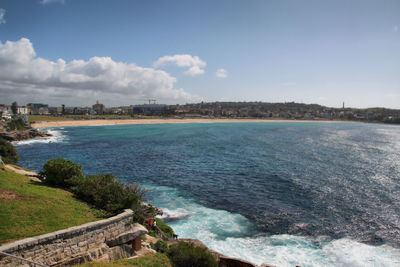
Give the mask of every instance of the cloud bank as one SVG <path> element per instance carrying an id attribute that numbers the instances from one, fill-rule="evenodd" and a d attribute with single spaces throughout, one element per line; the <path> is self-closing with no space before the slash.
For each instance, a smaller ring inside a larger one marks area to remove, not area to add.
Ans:
<path id="1" fill-rule="evenodd" d="M 226 78 L 228 77 L 228 73 L 227 70 L 226 70 L 222 68 L 221 68 L 217 70 L 216 73 L 216 77 L 221 78 Z"/>
<path id="2" fill-rule="evenodd" d="M 113 61 L 110 57 L 92 57 L 88 61 L 80 60 L 74 60 L 67 62 L 62 59 L 52 61 L 37 57 L 34 49 L 29 39 L 23 38 L 15 42 L 9 41 L 0 44 L 0 99 L 21 98 L 44 102 L 63 103 L 78 105 L 93 103 L 96 99 L 107 100 L 109 104 L 128 104 L 146 98 L 151 98 L 167 102 L 183 102 L 192 100 L 193 96 L 182 89 L 174 89 L 175 78 L 164 71 L 151 68 L 146 68 L 131 64 Z M 75 103 L 67 103 L 71 100 Z"/>
<path id="3" fill-rule="evenodd" d="M 185 73 L 185 74 L 193 76 L 202 74 L 204 73 L 204 69 L 202 69 L 206 66 L 206 62 L 201 60 L 198 56 L 193 56 L 186 54 L 179 54 L 177 55 L 160 57 L 153 65 L 156 68 L 166 65 L 171 64 L 173 64 L 179 67 L 187 67 L 188 69 Z"/>
<path id="4" fill-rule="evenodd" d="M 5 15 L 5 9 L 1 8 L 0 9 L 0 24 L 5 24 L 6 22 L 5 17 L 4 19 Z"/>

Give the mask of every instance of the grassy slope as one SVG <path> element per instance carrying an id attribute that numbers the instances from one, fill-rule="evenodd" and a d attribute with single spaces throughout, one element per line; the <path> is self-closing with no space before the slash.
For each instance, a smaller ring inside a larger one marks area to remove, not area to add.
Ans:
<path id="1" fill-rule="evenodd" d="M 73 120 L 72 118 L 62 117 L 51 116 L 41 115 L 28 115 L 28 119 L 30 123 L 34 122 L 47 121 L 60 121 L 69 120 Z"/>
<path id="2" fill-rule="evenodd" d="M 123 259 L 116 261 L 112 263 L 89 263 L 81 265 L 78 266 L 80 267 L 122 267 L 126 266 L 147 267 L 169 267 L 173 266 L 169 259 L 165 254 L 157 253 L 141 257 L 132 259 Z"/>
<path id="3" fill-rule="evenodd" d="M 73 198 L 71 193 L 61 189 L 49 187 L 41 184 L 30 181 L 27 177 L 7 170 L 0 170 L 0 244 L 10 241 L 47 233 L 101 219 L 101 214 L 98 210 L 92 209 L 87 205 Z"/>

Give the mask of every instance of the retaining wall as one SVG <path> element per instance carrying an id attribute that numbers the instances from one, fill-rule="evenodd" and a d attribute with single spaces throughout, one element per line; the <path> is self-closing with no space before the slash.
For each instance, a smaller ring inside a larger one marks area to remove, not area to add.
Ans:
<path id="1" fill-rule="evenodd" d="M 137 244 L 142 235 L 148 232 L 142 225 L 132 223 L 133 210 L 125 210 L 124 212 L 116 216 L 106 219 L 38 236 L 21 240 L 1 246 L 0 251 L 15 255 L 51 266 L 69 266 L 90 261 L 107 262 L 135 255 L 132 244 Z M 5 256 L 0 256 L 0 266 L 30 266 L 20 260 Z"/>

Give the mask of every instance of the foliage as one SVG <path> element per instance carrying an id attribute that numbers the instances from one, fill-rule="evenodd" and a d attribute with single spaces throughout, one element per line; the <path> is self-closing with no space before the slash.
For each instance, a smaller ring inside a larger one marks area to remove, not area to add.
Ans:
<path id="1" fill-rule="evenodd" d="M 172 264 L 168 257 L 164 254 L 160 253 L 154 253 L 156 254 L 152 254 L 132 259 L 122 259 L 115 261 L 111 263 L 88 263 L 80 265 L 78 266 L 81 267 L 121 267 L 125 266 L 140 267 L 172 267 Z"/>
<path id="2" fill-rule="evenodd" d="M 17 102 L 13 102 L 11 105 L 11 109 L 14 115 L 15 115 L 19 112 L 16 111 L 18 111 L 18 107 Z"/>
<path id="3" fill-rule="evenodd" d="M 50 185 L 59 186 L 64 188 L 73 189 L 84 181 L 84 176 L 82 170 L 82 166 L 78 165 L 72 161 L 60 158 L 55 159 L 51 159 L 43 166 L 43 170 L 40 174 L 45 183 Z"/>
<path id="4" fill-rule="evenodd" d="M 12 120 L 7 123 L 7 130 L 10 131 L 16 131 L 14 130 L 21 131 L 26 130 L 25 122 L 24 122 L 22 118 L 17 118 Z"/>
<path id="5" fill-rule="evenodd" d="M 132 186 L 123 184 L 116 179 L 114 175 L 110 174 L 99 174 L 97 175 L 88 176 L 75 190 L 79 198 L 95 206 L 95 207 L 103 209 L 111 214 L 114 214 L 126 208 L 129 208 L 135 204 L 139 203 L 141 195 L 137 195 L 138 189 Z"/>
<path id="6" fill-rule="evenodd" d="M 18 162 L 19 158 L 17 151 L 13 145 L 11 143 L 4 139 L 0 137 L 0 156 L 1 156 L 4 163 L 9 164 L 15 164 Z"/>
<path id="7" fill-rule="evenodd" d="M 162 221 L 162 220 L 158 218 L 154 219 L 156 220 L 157 226 L 164 234 L 167 238 L 173 237 L 174 233 L 173 229 Z"/>
<path id="8" fill-rule="evenodd" d="M 70 192 L 57 188 L 49 187 L 41 183 L 35 183 L 25 176 L 8 170 L 0 170 L 0 243 L 4 243 L 9 241 L 43 234 L 59 230 L 97 220 L 103 218 L 104 214 L 97 210 L 91 208 L 86 204 L 76 200 Z"/>
<path id="9" fill-rule="evenodd" d="M 141 224 L 147 224 L 147 219 L 149 218 L 153 218 L 156 214 L 154 207 L 153 207 L 150 205 L 145 204 L 141 202 L 136 202 L 131 205 L 130 209 L 134 212 L 133 217 L 133 221 L 137 222 Z"/>
<path id="10" fill-rule="evenodd" d="M 162 240 L 158 240 L 155 244 L 151 243 L 151 247 L 157 251 L 158 252 L 163 253 L 167 252 L 168 248 L 167 243 Z"/>
<path id="11" fill-rule="evenodd" d="M 216 259 L 214 258 L 206 248 L 198 247 L 194 246 L 192 243 L 180 242 L 170 246 L 167 254 L 173 264 L 173 266 L 180 267 L 193 266 L 214 267 L 218 266 Z"/>

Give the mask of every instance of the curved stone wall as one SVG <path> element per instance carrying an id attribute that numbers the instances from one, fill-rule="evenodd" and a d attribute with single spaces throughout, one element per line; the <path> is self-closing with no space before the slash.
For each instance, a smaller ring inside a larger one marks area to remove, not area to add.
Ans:
<path id="1" fill-rule="evenodd" d="M 124 212 L 116 216 L 101 220 L 34 237 L 21 240 L 0 246 L 0 251 L 8 253 L 51 266 L 68 266 L 90 261 L 98 261 L 107 262 L 121 258 L 128 257 L 135 255 L 132 243 L 137 249 L 137 244 L 141 235 L 148 232 L 142 225 L 132 223 L 133 214 L 133 210 L 125 210 Z M 0 256 L 0 266 L 30 266 L 20 260 L 5 256 Z"/>

